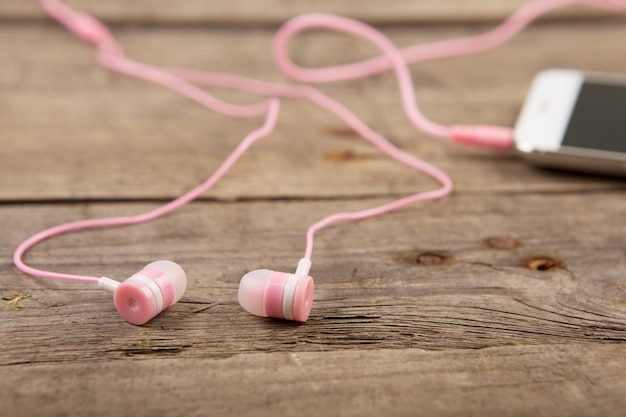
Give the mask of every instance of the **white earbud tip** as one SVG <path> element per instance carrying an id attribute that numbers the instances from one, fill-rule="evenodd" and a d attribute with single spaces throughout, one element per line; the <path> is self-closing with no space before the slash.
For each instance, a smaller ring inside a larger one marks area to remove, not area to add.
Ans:
<path id="1" fill-rule="evenodd" d="M 242 277 L 240 284 L 238 294 L 239 303 L 245 310 L 254 315 L 266 317 L 264 305 L 264 293 L 267 281 L 273 271 L 265 269 L 251 271 Z"/>
<path id="2" fill-rule="evenodd" d="M 153 268 L 166 274 L 171 281 L 174 291 L 174 303 L 180 300 L 186 289 L 187 283 L 187 279 L 186 274 L 182 267 L 176 263 L 168 260 L 159 260 L 149 264 L 145 267 Z"/>

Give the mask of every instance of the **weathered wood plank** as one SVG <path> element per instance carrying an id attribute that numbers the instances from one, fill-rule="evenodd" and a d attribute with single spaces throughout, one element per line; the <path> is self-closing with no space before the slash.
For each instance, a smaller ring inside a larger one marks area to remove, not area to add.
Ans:
<path id="1" fill-rule="evenodd" d="M 261 120 L 239 121 L 217 116 L 161 89 L 97 68 L 90 51 L 59 28 L 7 27 L 0 28 L 0 43 L 7 58 L 0 69 L 2 144 L 0 171 L 0 200 L 18 200 L 171 198 L 203 180 L 246 133 L 259 125 Z M 348 132 L 342 122 L 305 102 L 285 102 L 277 131 L 252 149 L 222 184 L 207 194 L 210 198 L 229 199 L 237 198 L 370 196 L 404 193 L 431 186 L 432 182 L 383 158 L 373 149 Z M 505 48 L 477 57 L 428 63 L 414 67 L 419 101 L 426 114 L 443 123 L 485 123 L 512 124 L 533 74 L 544 67 L 559 66 L 613 72 L 624 70 L 624 55 L 612 53 L 607 40 L 626 38 L 626 28 L 621 24 L 554 25 L 535 28 Z M 452 146 L 426 137 L 408 124 L 401 110 L 393 79 L 387 75 L 363 82 L 325 88 L 327 92 L 348 105 L 373 126 L 409 152 L 423 157 L 451 173 L 460 191 L 484 192 L 549 191 L 592 189 L 623 189 L 623 182 L 599 178 L 537 171 L 511 156 Z M 181 28 L 174 30 L 120 30 L 118 34 L 131 56 L 150 62 L 238 72 L 264 79 L 281 80 L 268 54 L 258 54 L 258 50 L 269 50 L 271 31 L 209 31 Z M 345 51 L 353 51 L 355 56 L 366 56 L 372 51 L 357 41 L 324 35 L 303 38 L 297 42 L 297 59 L 312 66 L 345 60 Z M 427 39 L 438 39 L 470 32 L 464 29 L 413 28 L 387 31 L 400 46 Z M 37 54 L 32 53 L 32 44 L 38 45 Z M 337 47 L 328 51 L 329 41 Z"/>
<path id="2" fill-rule="evenodd" d="M 0 367 L 0 397 L 6 415 L 65 415 L 77 412 L 92 416 L 108 415 L 125 416 L 204 416 L 208 415 L 269 416 L 283 415 L 374 416 L 386 415 L 403 416 L 425 415 L 434 416 L 587 416 L 591 415 L 622 416 L 626 403 L 626 366 L 624 345 L 572 345 L 503 347 L 474 351 L 425 352 L 415 349 L 388 351 L 361 351 L 259 354 L 230 356 L 221 351 L 203 358 L 183 361 L 165 358 L 128 362 L 106 362 L 18 365 Z"/>
<path id="3" fill-rule="evenodd" d="M 466 22 L 490 20 L 500 20 L 525 3 L 527 0 L 490 0 L 471 3 L 463 0 L 416 1 L 406 0 L 379 1 L 375 0 L 360 0 L 357 8 L 353 2 L 318 0 L 314 2 L 303 0 L 266 0 L 261 2 L 246 0 L 216 1 L 198 0 L 188 0 L 172 2 L 165 0 L 140 1 L 129 2 L 117 0 L 103 2 L 94 0 L 70 0 L 66 3 L 80 10 L 88 11 L 105 20 L 116 22 L 167 23 L 215 23 L 219 24 L 238 23 L 263 23 L 278 24 L 291 17 L 303 13 L 320 12 L 341 14 L 376 23 L 430 23 L 462 20 Z M 45 17 L 36 0 L 4 0 L 0 5 L 0 18 L 11 19 L 38 19 Z M 582 7 L 572 7 L 550 14 L 555 17 L 590 17 L 605 16 L 605 13 Z"/>
<path id="4" fill-rule="evenodd" d="M 624 300 L 626 201 L 621 193 L 561 194 L 500 197 L 461 195 L 355 225 L 340 225 L 319 234 L 312 271 L 317 283 L 316 301 L 310 321 L 302 326 L 250 316 L 239 307 L 236 296 L 239 278 L 250 269 L 265 268 L 290 271 L 301 255 L 305 226 L 331 212 L 368 207 L 383 200 L 279 202 L 199 203 L 161 221 L 137 227 L 75 234 L 42 244 L 28 257 L 32 264 L 69 272 L 102 275 L 123 279 L 153 259 L 170 258 L 182 264 L 189 273 L 189 289 L 181 302 L 142 328 L 129 325 L 118 318 L 109 295 L 86 285 L 40 280 L 22 275 L 9 264 L 9 250 L 28 234 L 49 225 L 78 218 L 135 213 L 153 206 L 148 204 L 0 207 L 2 265 L 0 269 L 0 293 L 4 306 L 0 314 L 0 331 L 7 342 L 0 352 L 0 363 L 111 360 L 146 355 L 175 355 L 181 358 L 209 356 L 223 348 L 232 353 L 263 351 L 306 351 L 366 348 L 474 349 L 512 344 L 551 344 L 626 341 L 626 305 Z M 494 249 L 508 244 L 496 241 L 487 246 L 484 240 L 495 235 L 516 239 L 510 250 Z M 61 334 L 65 335 L 51 345 L 49 338 Z"/>

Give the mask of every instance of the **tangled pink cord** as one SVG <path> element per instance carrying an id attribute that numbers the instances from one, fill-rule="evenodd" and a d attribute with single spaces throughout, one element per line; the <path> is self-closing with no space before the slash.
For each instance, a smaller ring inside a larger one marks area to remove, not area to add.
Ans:
<path id="1" fill-rule="evenodd" d="M 365 139 L 390 157 L 437 180 L 442 187 L 431 191 L 417 193 L 381 206 L 355 212 L 337 213 L 324 218 L 309 227 L 306 237 L 305 258 L 311 258 L 315 232 L 339 221 L 357 220 L 381 215 L 417 202 L 444 197 L 452 191 L 452 182 L 446 174 L 430 164 L 400 150 L 360 120 L 345 106 L 310 85 L 271 83 L 235 75 L 186 69 L 149 66 L 128 58 L 104 24 L 87 14 L 75 11 L 58 0 L 39 0 L 45 10 L 77 36 L 96 47 L 98 62 L 107 68 L 155 83 L 176 91 L 209 109 L 231 117 L 244 118 L 266 114 L 266 119 L 262 127 L 248 134 L 215 172 L 204 182 L 185 194 L 158 208 L 139 215 L 77 221 L 53 227 L 33 235 L 19 245 L 14 253 L 14 264 L 22 271 L 37 277 L 97 283 L 100 277 L 57 273 L 33 268 L 23 262 L 24 254 L 36 244 L 51 237 L 82 229 L 139 224 L 161 217 L 195 199 L 218 182 L 254 142 L 271 133 L 277 121 L 280 105 L 279 98 L 306 98 L 339 117 Z M 320 83 L 365 77 L 392 69 L 397 81 L 404 111 L 413 125 L 429 134 L 463 143 L 475 144 L 497 148 L 508 148 L 512 143 L 512 130 L 506 127 L 488 126 L 442 126 L 426 118 L 418 108 L 408 64 L 427 60 L 482 52 L 504 43 L 541 15 L 559 7 L 577 3 L 613 11 L 623 8 L 623 0 L 532 0 L 495 28 L 483 34 L 413 46 L 400 50 L 379 31 L 361 22 L 339 16 L 324 14 L 314 14 L 299 16 L 285 23 L 275 35 L 273 53 L 279 68 L 293 79 L 308 83 Z M 379 57 L 344 65 L 321 68 L 303 68 L 292 62 L 287 53 L 288 40 L 298 33 L 313 28 L 330 29 L 362 37 L 376 46 L 383 54 Z M 194 84 L 226 87 L 268 97 L 265 101 L 250 105 L 237 105 L 223 101 L 205 92 Z"/>

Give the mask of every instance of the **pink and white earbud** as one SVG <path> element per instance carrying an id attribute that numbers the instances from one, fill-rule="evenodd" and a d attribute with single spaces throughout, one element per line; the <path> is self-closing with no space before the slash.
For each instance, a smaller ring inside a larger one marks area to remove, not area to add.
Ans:
<path id="1" fill-rule="evenodd" d="M 308 276 L 312 261 L 304 257 L 299 263 L 295 274 L 291 274 L 263 269 L 251 271 L 242 277 L 239 288 L 238 295 L 239 303 L 245 310 L 254 315 L 306 322 L 310 314 L 314 292 L 314 283 L 312 277 Z"/>
<path id="2" fill-rule="evenodd" d="M 114 305 L 122 317 L 131 324 L 140 325 L 144 324 L 161 312 L 179 301 L 186 289 L 187 279 L 184 270 L 176 263 L 165 260 L 159 260 L 149 264 L 122 283 L 105 277 L 99 279 L 98 287 L 114 292 Z"/>

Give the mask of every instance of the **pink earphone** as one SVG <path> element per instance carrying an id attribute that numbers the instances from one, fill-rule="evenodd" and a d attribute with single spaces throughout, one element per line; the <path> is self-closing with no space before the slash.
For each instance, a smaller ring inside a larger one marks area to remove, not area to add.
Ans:
<path id="1" fill-rule="evenodd" d="M 162 311 L 179 301 L 186 289 L 187 279 L 184 270 L 177 264 L 171 261 L 161 260 L 149 264 L 122 283 L 105 277 L 99 279 L 98 287 L 114 292 L 114 305 L 122 317 L 127 321 L 136 325 L 143 325 Z"/>
<path id="2" fill-rule="evenodd" d="M 312 307 L 314 287 L 313 279 L 308 275 L 311 264 L 310 259 L 302 258 L 299 263 L 295 274 L 290 274 L 263 269 L 251 271 L 242 278 L 238 293 L 239 302 L 244 309 L 254 315 L 306 322 L 308 318 Z"/>
<path id="3" fill-rule="evenodd" d="M 314 284 L 309 274 L 315 233 L 333 223 L 359 220 L 381 215 L 417 202 L 440 198 L 450 194 L 453 188 L 451 179 L 436 167 L 397 148 L 355 116 L 349 109 L 309 84 L 353 79 L 393 70 L 397 80 L 405 113 L 413 125 L 429 134 L 462 143 L 505 149 L 511 146 L 513 139 L 512 128 L 492 126 L 442 126 L 426 118 L 417 106 L 408 64 L 433 59 L 477 53 L 491 49 L 504 43 L 541 15 L 560 7 L 577 3 L 611 11 L 621 10 L 624 6 L 623 0 L 532 0 L 495 28 L 481 35 L 417 45 L 400 50 L 380 32 L 364 23 L 334 15 L 318 14 L 300 16 L 287 21 L 276 34 L 273 47 L 274 57 L 280 69 L 293 79 L 307 84 L 285 84 L 271 83 L 229 74 L 207 72 L 180 68 L 165 68 L 149 66 L 129 59 L 103 23 L 88 15 L 74 10 L 57 0 L 39 0 L 45 10 L 78 37 L 96 47 L 96 59 L 104 67 L 156 83 L 176 91 L 209 109 L 231 117 L 242 118 L 266 115 L 263 126 L 247 135 L 216 171 L 202 184 L 163 206 L 139 215 L 77 221 L 53 227 L 29 237 L 16 248 L 13 258 L 17 269 L 36 277 L 94 283 L 100 288 L 113 292 L 115 307 L 125 320 L 136 325 L 142 325 L 181 299 L 186 287 L 186 273 L 177 263 L 163 260 L 152 262 L 122 283 L 105 277 L 73 275 L 42 270 L 26 265 L 23 260 L 25 253 L 36 244 L 57 235 L 83 229 L 138 224 L 157 219 L 192 201 L 217 183 L 253 143 L 271 133 L 279 116 L 280 98 L 306 98 L 338 116 L 366 140 L 393 159 L 434 179 L 442 186 L 434 190 L 417 193 L 380 206 L 355 212 L 336 213 L 315 223 L 307 230 L 305 255 L 300 261 L 294 274 L 261 269 L 250 272 L 242 277 L 238 293 L 239 302 L 245 310 L 255 315 L 305 322 L 310 314 L 313 300 Z M 324 28 L 359 36 L 373 43 L 383 54 L 379 57 L 344 65 L 321 68 L 303 68 L 292 62 L 287 54 L 287 45 L 290 38 L 300 32 L 312 28 Z M 221 86 L 267 97 L 264 101 L 250 105 L 236 105 L 225 102 L 201 90 L 197 85 Z"/>

